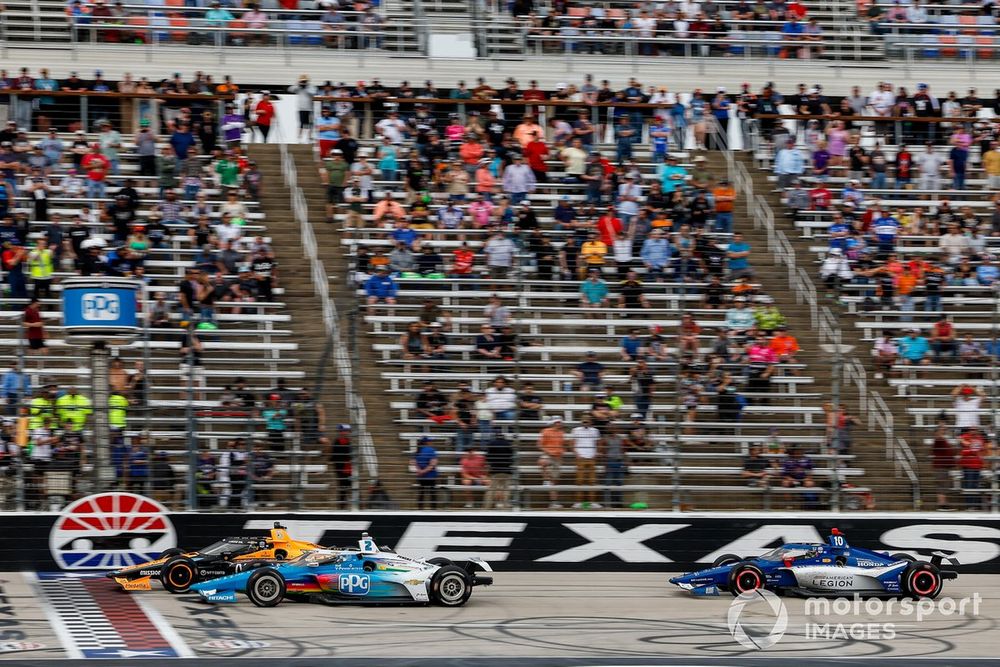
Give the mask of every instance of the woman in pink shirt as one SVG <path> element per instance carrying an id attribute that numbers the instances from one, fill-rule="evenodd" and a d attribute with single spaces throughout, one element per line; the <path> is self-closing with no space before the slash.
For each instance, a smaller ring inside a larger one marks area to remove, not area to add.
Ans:
<path id="1" fill-rule="evenodd" d="M 832 121 L 827 131 L 827 136 L 828 144 L 827 149 L 830 154 L 830 167 L 841 167 L 845 162 L 847 143 L 850 134 L 844 127 L 843 121 Z"/>

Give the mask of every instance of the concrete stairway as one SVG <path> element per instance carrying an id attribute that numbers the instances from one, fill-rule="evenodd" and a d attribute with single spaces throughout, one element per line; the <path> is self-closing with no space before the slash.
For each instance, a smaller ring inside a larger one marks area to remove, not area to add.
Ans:
<path id="1" fill-rule="evenodd" d="M 394 501 L 406 505 L 412 500 L 411 477 L 407 468 L 407 460 L 401 453 L 403 446 L 397 435 L 390 408 L 390 397 L 385 390 L 371 345 L 372 341 L 367 334 L 357 299 L 347 284 L 347 265 L 340 242 L 341 234 L 334 226 L 325 222 L 326 189 L 321 180 L 312 145 L 293 145 L 288 147 L 295 159 L 298 183 L 305 195 L 319 246 L 319 253 L 329 276 L 330 293 L 335 302 L 340 318 L 341 331 L 351 355 L 357 389 L 363 398 L 368 416 L 368 428 L 373 438 L 378 459 L 380 480 Z"/>
<path id="2" fill-rule="evenodd" d="M 788 284 L 786 269 L 775 270 L 764 231 L 751 232 L 752 226 L 747 226 L 748 240 L 755 249 L 752 265 L 771 266 L 771 271 L 759 274 L 769 293 L 774 296 L 783 313 L 788 317 L 802 347 L 809 350 L 807 361 L 817 381 L 816 390 L 830 396 L 832 387 L 831 357 L 816 349 L 815 337 L 808 335 L 812 328 L 807 306 L 795 304 L 795 294 Z M 878 509 L 913 509 L 911 486 L 905 477 L 897 477 L 892 463 L 886 460 L 884 432 L 860 429 L 855 431 L 853 452 L 858 458 L 855 464 L 866 469 L 866 475 L 856 483 L 872 488 Z M 805 269 L 815 283 L 819 283 L 818 268 L 806 242 L 801 239 L 777 193 L 773 193 L 774 183 L 768 180 L 770 173 L 756 168 L 749 153 L 739 153 L 737 159 L 742 161 L 753 180 L 755 193 L 764 197 L 774 213 L 776 225 L 784 231 L 796 252 L 797 264 Z M 870 381 L 874 373 L 869 354 L 870 344 L 861 340 L 861 332 L 854 327 L 849 317 L 834 300 L 825 300 L 822 304 L 828 306 L 841 323 L 843 344 L 854 346 L 853 355 L 865 365 Z M 924 502 L 932 504 L 934 491 L 933 474 L 927 461 L 922 461 L 919 453 L 920 441 L 906 437 L 920 464 L 919 473 Z M 904 401 L 895 397 L 891 391 L 879 391 L 900 427 L 896 435 L 907 436 L 902 426 L 908 424 Z M 841 400 L 852 414 L 858 415 L 867 424 L 867 416 L 860 413 L 856 389 L 841 387 Z M 869 388 L 877 391 L 886 387 L 869 384 Z M 822 300 L 824 292 L 818 284 L 817 290 Z"/>
<path id="3" fill-rule="evenodd" d="M 290 210 L 290 193 L 284 183 L 278 146 L 254 144 L 250 146 L 249 155 L 257 164 L 263 175 L 264 190 L 260 202 L 279 265 L 279 283 L 285 290 L 283 297 L 292 318 L 290 325 L 294 333 L 293 339 L 299 347 L 296 353 L 306 377 L 301 385 L 313 391 L 321 372 L 324 379 L 322 395 L 317 395 L 325 409 L 327 432 L 332 434 L 337 424 L 350 422 L 342 385 L 331 362 L 322 367 L 328 340 L 320 315 L 321 309 L 319 299 L 315 296 L 308 264 L 303 260 L 302 245 L 299 227 Z M 330 492 L 306 492 L 306 505 L 332 509 L 335 503 L 335 481 L 331 473 L 321 480 L 331 484 Z"/>

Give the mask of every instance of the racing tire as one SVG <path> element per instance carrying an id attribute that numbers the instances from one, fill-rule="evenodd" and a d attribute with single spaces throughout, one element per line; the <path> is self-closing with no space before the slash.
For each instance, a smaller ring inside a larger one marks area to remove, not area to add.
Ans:
<path id="1" fill-rule="evenodd" d="M 713 561 L 712 567 L 719 567 L 727 565 L 732 565 L 740 562 L 744 559 L 734 554 L 722 554 Z"/>
<path id="2" fill-rule="evenodd" d="M 183 556 L 175 556 L 162 565 L 160 577 L 163 588 L 172 593 L 178 594 L 187 592 L 192 585 L 197 582 L 199 578 L 195 562 L 190 558 Z"/>
<path id="3" fill-rule="evenodd" d="M 186 552 L 182 549 L 174 547 L 165 550 L 160 554 L 159 558 L 170 558 L 175 556 L 184 554 Z"/>
<path id="4" fill-rule="evenodd" d="M 435 604 L 447 607 L 455 607 L 462 606 L 469 600 L 473 588 L 471 579 L 465 570 L 452 565 L 442 567 L 432 575 L 430 590 L 430 597 Z"/>
<path id="5" fill-rule="evenodd" d="M 939 569 L 932 564 L 924 562 L 914 562 L 905 569 L 901 577 L 900 588 L 905 594 L 915 599 L 934 599 L 940 594 L 943 584 Z"/>
<path id="6" fill-rule="evenodd" d="M 443 566 L 441 567 L 454 565 L 453 561 L 447 558 L 439 557 L 435 557 L 427 560 L 426 562 L 434 565 Z"/>
<path id="7" fill-rule="evenodd" d="M 730 571 L 728 585 L 728 589 L 734 596 L 764 588 L 766 584 L 766 578 L 763 572 L 758 566 L 748 563 L 743 563 L 735 567 Z"/>
<path id="8" fill-rule="evenodd" d="M 262 607 L 273 607 L 280 603 L 285 594 L 286 587 L 284 578 L 273 568 L 263 568 L 255 571 L 248 579 L 246 586 L 246 595 L 255 606 Z"/>
<path id="9" fill-rule="evenodd" d="M 912 562 L 916 562 L 916 559 L 912 555 L 905 553 L 893 553 L 895 554 L 890 554 L 890 558 L 897 561 L 902 560 Z"/>

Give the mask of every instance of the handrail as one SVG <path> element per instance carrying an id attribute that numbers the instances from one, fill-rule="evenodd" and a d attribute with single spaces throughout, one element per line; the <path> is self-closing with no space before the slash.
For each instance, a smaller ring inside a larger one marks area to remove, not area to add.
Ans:
<path id="1" fill-rule="evenodd" d="M 309 261 L 314 290 L 320 301 L 324 327 L 334 346 L 334 362 L 345 389 L 346 404 L 353 417 L 354 424 L 357 428 L 356 442 L 361 458 L 370 480 L 378 479 L 378 462 L 373 440 L 367 426 L 367 415 L 364 402 L 354 385 L 351 363 L 341 335 L 336 307 L 329 293 L 329 277 L 318 254 L 318 245 L 309 215 L 307 202 L 302 189 L 298 186 L 296 166 L 286 144 L 280 144 L 282 168 L 286 183 L 291 193 L 292 212 L 300 227 L 303 250 Z M 356 506 L 359 500 L 355 497 Z"/>
<path id="2" fill-rule="evenodd" d="M 919 465 L 916 458 L 908 444 L 903 438 L 897 436 L 894 451 L 894 459 L 896 466 L 897 476 L 901 470 L 911 484 L 911 490 L 913 497 L 913 509 L 919 510 L 922 503 L 919 476 L 914 469 Z"/>

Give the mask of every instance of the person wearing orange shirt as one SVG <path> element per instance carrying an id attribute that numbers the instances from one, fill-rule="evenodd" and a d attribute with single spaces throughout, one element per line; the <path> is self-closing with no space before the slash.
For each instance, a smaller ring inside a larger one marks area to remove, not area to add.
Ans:
<path id="1" fill-rule="evenodd" d="M 544 136 L 544 130 L 535 120 L 532 116 L 526 115 L 521 123 L 514 129 L 513 138 L 520 144 L 522 148 L 526 147 L 533 139 L 536 134 L 540 137 Z"/>
<path id="2" fill-rule="evenodd" d="M 913 294 L 916 288 L 918 281 L 918 275 L 914 272 L 912 267 L 908 264 L 902 264 L 902 272 L 898 275 L 896 288 L 898 296 L 900 297 L 900 310 L 904 312 L 900 317 L 901 321 L 912 321 L 912 315 L 906 313 L 912 312 L 915 308 Z"/>
<path id="3" fill-rule="evenodd" d="M 800 349 L 799 345 L 796 338 L 787 332 L 787 326 L 779 325 L 771 339 L 770 346 L 782 363 L 798 363 L 794 356 Z"/>
<path id="4" fill-rule="evenodd" d="M 561 418 L 555 417 L 550 422 L 549 426 L 540 431 L 538 441 L 538 446 L 541 453 L 538 461 L 544 484 L 550 486 L 558 483 L 562 469 L 562 462 L 565 451 L 565 431 Z M 557 509 L 561 507 L 558 501 L 558 494 L 555 490 L 549 492 L 550 502 L 550 509 Z"/>
<path id="5" fill-rule="evenodd" d="M 453 278 L 469 277 L 472 273 L 475 260 L 475 255 L 465 242 L 463 245 L 452 252 L 453 258 L 452 268 L 449 275 Z"/>
<path id="6" fill-rule="evenodd" d="M 490 158 L 482 158 L 475 173 L 475 191 L 481 195 L 486 200 L 492 201 L 494 190 L 496 186 L 496 179 L 490 170 Z"/>
<path id="7" fill-rule="evenodd" d="M 718 233 L 724 233 L 728 234 L 732 231 L 733 219 L 733 213 L 736 196 L 736 190 L 726 179 L 722 179 L 713 190 L 713 195 L 715 203 L 715 231 Z"/>
<path id="8" fill-rule="evenodd" d="M 470 177 L 474 175 L 479 162 L 482 158 L 484 153 L 483 145 L 473 135 L 468 134 L 459 149 L 459 156 L 464 166 Z"/>

